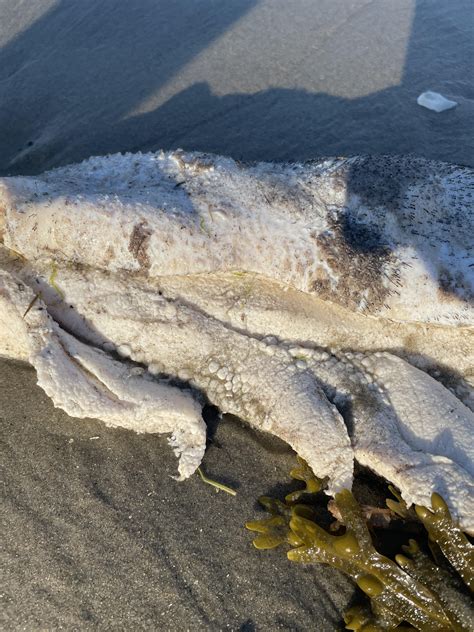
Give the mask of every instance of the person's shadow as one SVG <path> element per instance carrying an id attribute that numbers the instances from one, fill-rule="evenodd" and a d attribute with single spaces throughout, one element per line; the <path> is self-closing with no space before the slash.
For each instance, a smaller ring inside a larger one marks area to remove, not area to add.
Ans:
<path id="1" fill-rule="evenodd" d="M 467 83 L 474 56 L 474 41 L 465 25 L 473 16 L 469 0 L 455 0 L 448 5 L 440 0 L 428 2 L 417 0 L 401 84 L 352 100 L 299 89 L 273 88 L 256 93 L 215 96 L 205 81 L 187 87 L 152 112 L 133 115 L 134 108 L 176 76 L 182 68 L 258 4 L 258 0 L 242 0 L 223 3 L 207 0 L 201 2 L 140 0 L 130 3 L 112 0 L 101 3 L 87 0 L 78 3 L 62 0 L 0 50 L 0 174 L 36 173 L 51 167 L 84 159 L 93 154 L 177 148 L 221 153 L 243 160 L 303 160 L 320 156 L 389 153 L 409 153 L 465 164 L 474 163 L 472 131 L 474 124 L 473 86 Z M 459 100 L 459 107 L 439 115 L 418 106 L 415 99 L 425 89 L 436 89 Z M 318 55 L 315 51 L 314 67 L 318 69 Z M 316 27 L 319 13 L 315 9 L 314 18 Z"/>
<path id="2" fill-rule="evenodd" d="M 417 0 L 400 84 L 362 97 L 350 99 L 298 89 L 276 87 L 259 92 L 214 95 L 206 82 L 189 84 L 154 110 L 135 114 L 146 100 L 152 98 L 180 74 L 181 70 L 258 5 L 258 0 L 196 1 L 136 0 L 130 3 L 114 0 L 102 2 L 62 0 L 0 50 L 0 175 L 38 173 L 46 169 L 101 154 L 179 148 L 224 154 L 245 161 L 305 160 L 323 156 L 366 154 L 411 154 L 468 164 L 474 162 L 471 131 L 474 127 L 473 87 L 466 83 L 474 53 L 474 41 L 465 25 L 471 14 L 470 0 L 453 0 L 447 9 L 443 0 Z M 349 173 L 348 188 L 369 204 L 398 198 L 411 174 L 406 172 L 395 177 L 377 156 Z M 380 230 L 360 230 L 342 216 L 344 237 L 352 253 L 385 248 Z M 429 88 L 437 88 L 460 101 L 459 107 L 439 115 L 417 105 L 416 95 Z M 316 34 L 323 32 L 316 2 L 314 10 L 304 9 Z M 314 52 L 314 66 L 320 73 L 326 69 L 318 66 L 318 47 Z M 369 24 L 366 37 L 376 37 Z M 295 37 L 290 24 L 287 37 Z"/>

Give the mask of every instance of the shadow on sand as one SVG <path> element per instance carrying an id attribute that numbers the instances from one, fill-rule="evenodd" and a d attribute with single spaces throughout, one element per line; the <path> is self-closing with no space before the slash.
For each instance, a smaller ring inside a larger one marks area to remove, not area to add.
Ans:
<path id="1" fill-rule="evenodd" d="M 474 148 L 468 130 L 474 127 L 473 93 L 466 82 L 474 56 L 474 41 L 465 25 L 471 10 L 469 0 L 456 0 L 452 3 L 417 1 L 401 84 L 359 98 L 347 99 L 301 89 L 272 88 L 251 94 L 214 95 L 205 81 L 186 86 L 155 110 L 135 116 L 129 113 L 179 74 L 180 70 L 255 7 L 258 0 L 242 0 L 223 3 L 207 0 L 198 3 L 140 0 L 130 3 L 113 0 L 99 4 L 91 0 L 76 3 L 62 0 L 0 51 L 0 174 L 33 173 L 103 153 L 181 148 L 226 154 L 242 160 L 303 160 L 321 156 L 384 153 L 410 153 L 462 164 L 474 163 Z M 440 116 L 416 105 L 416 96 L 426 89 L 435 89 L 455 97 L 461 106 Z M 320 20 L 316 7 L 310 16 L 317 34 Z M 367 32 L 369 52 L 372 34 L 368 25 Z M 314 67 L 318 69 L 318 55 L 315 51 Z"/>

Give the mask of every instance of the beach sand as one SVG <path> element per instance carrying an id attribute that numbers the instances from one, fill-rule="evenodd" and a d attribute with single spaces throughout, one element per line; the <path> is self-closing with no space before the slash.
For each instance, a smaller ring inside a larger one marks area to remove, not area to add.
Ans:
<path id="1" fill-rule="evenodd" d="M 298 160 L 327 155 L 366 153 L 409 153 L 473 165 L 474 92 L 471 69 L 473 60 L 472 5 L 468 0 L 379 2 L 332 0 L 195 2 L 59 0 L 0 0 L 0 175 L 35 172 L 111 151 L 144 151 L 179 147 L 223 153 L 244 160 Z M 283 551 L 256 552 L 243 522 L 265 515 L 257 508 L 257 496 L 285 493 L 295 454 L 282 442 L 252 430 L 233 417 L 218 422 L 215 412 L 208 411 L 211 441 L 202 466 L 208 475 L 237 489 L 236 498 L 213 489 L 195 476 L 183 483 L 175 482 L 176 460 L 164 437 L 107 429 L 98 421 L 73 419 L 54 407 L 35 382 L 35 371 L 22 364 L 0 359 L 0 415 L 2 426 L 2 599 L 0 623 L 1 630 L 143 630 L 328 631 L 341 629 L 341 612 L 354 599 L 355 589 L 340 573 L 324 567 L 303 567 L 288 561 Z M 438 115 L 416 105 L 417 95 L 431 88 L 458 102 L 456 109 Z"/>
<path id="2" fill-rule="evenodd" d="M 258 552 L 251 545 L 252 536 L 242 524 L 264 513 L 257 508 L 256 498 L 263 493 L 279 493 L 295 458 L 286 445 L 271 437 L 257 434 L 234 419 L 221 421 L 202 465 L 208 475 L 237 489 L 236 497 L 215 490 L 195 476 L 181 484 L 169 477 L 176 474 L 176 461 L 164 438 L 118 430 L 106 430 L 101 422 L 71 419 L 55 408 L 35 383 L 35 371 L 23 365 L 3 362 L 0 373 L 0 405 L 4 444 L 5 494 L 3 516 L 6 579 L 4 621 L 4 630 L 76 630 L 96 627 L 103 630 L 150 629 L 175 630 L 231 630 L 312 629 L 316 619 L 324 630 L 337 629 L 341 608 L 346 606 L 354 590 L 345 578 L 327 568 L 302 568 L 289 562 L 282 551 Z"/>

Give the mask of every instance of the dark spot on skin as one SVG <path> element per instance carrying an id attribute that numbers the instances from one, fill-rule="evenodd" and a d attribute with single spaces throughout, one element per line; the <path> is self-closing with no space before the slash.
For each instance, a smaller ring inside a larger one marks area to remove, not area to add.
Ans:
<path id="1" fill-rule="evenodd" d="M 450 233 L 457 239 L 456 230 L 465 231 L 465 237 L 460 238 L 469 246 L 471 231 L 469 191 L 472 186 L 472 169 L 439 162 L 434 162 L 411 156 L 404 157 L 388 156 L 366 156 L 350 162 L 346 173 L 348 205 L 355 209 L 365 208 L 368 222 L 384 227 L 384 217 L 391 214 L 405 234 L 404 246 L 411 245 L 417 249 L 420 242 L 429 243 L 434 250 L 442 240 L 442 234 L 447 236 L 443 243 L 450 244 Z M 440 299 L 446 301 L 451 296 L 466 302 L 472 301 L 473 297 L 471 288 L 461 274 L 450 270 L 443 270 L 434 281 L 438 281 Z M 360 244 L 356 244 L 359 251 Z"/>
<path id="2" fill-rule="evenodd" d="M 362 311 L 373 311 L 382 306 L 393 290 L 384 282 L 390 275 L 393 256 L 389 247 L 384 244 L 381 236 L 376 228 L 358 222 L 347 213 L 331 219 L 329 223 L 330 229 L 314 238 L 325 260 L 337 279 L 337 283 L 333 288 L 330 279 L 319 274 L 313 281 L 312 288 L 321 298 L 336 302 L 349 309 L 360 309 L 362 298 L 364 304 Z"/>
<path id="3" fill-rule="evenodd" d="M 145 220 L 134 226 L 131 234 L 128 248 L 129 250 L 138 262 L 143 270 L 148 270 L 150 267 L 150 262 L 147 250 L 149 240 L 152 232 Z"/>
<path id="4" fill-rule="evenodd" d="M 322 268 L 318 268 L 315 273 L 313 280 L 312 288 L 318 295 L 322 296 L 326 296 L 330 294 L 331 286 L 331 282 L 327 275 L 327 272 Z"/>
<path id="5" fill-rule="evenodd" d="M 465 302 L 469 303 L 474 300 L 474 296 L 463 280 L 462 274 L 459 272 L 454 273 L 445 268 L 442 268 L 439 273 L 438 278 L 438 296 L 440 301 L 449 301 L 453 295 Z"/>
<path id="6" fill-rule="evenodd" d="M 355 252 L 367 254 L 376 254 L 382 255 L 387 252 L 387 248 L 383 243 L 382 237 L 380 231 L 375 227 L 360 223 L 352 216 L 348 213 L 343 214 L 338 227 L 348 247 Z"/>
<path id="7" fill-rule="evenodd" d="M 438 281 L 439 286 L 439 290 L 441 294 L 447 293 L 448 294 L 454 290 L 456 286 L 455 281 L 450 271 L 446 269 L 442 269 L 439 274 Z"/>
<path id="8" fill-rule="evenodd" d="M 406 160 L 402 163 L 388 156 L 367 156 L 351 164 L 347 176 L 347 189 L 349 195 L 357 195 L 363 203 L 371 207 L 377 206 L 384 207 L 390 210 L 395 210 L 399 207 L 400 195 L 407 186 L 417 178 L 417 160 L 413 158 L 413 165 L 407 169 Z"/>
<path id="9" fill-rule="evenodd" d="M 328 267 L 329 284 L 315 274 L 312 287 L 321 297 L 359 311 L 375 313 L 388 304 L 390 295 L 398 294 L 403 282 L 402 265 L 410 265 L 396 254 L 407 247 L 416 250 L 419 258 L 423 259 L 424 254 L 420 244 L 436 249 L 446 236 L 445 243 L 450 244 L 450 233 L 457 240 L 456 231 L 468 225 L 467 202 L 459 193 L 459 179 L 466 190 L 473 175 L 468 169 L 412 157 L 380 156 L 368 156 L 342 161 L 331 174 L 332 182 L 339 180 L 346 183 L 346 197 L 341 206 L 328 207 L 330 219 L 327 231 L 312 235 Z M 439 286 L 440 298 L 445 301 L 452 297 L 466 301 L 472 297 L 472 291 L 462 273 L 450 271 L 439 274 L 439 279 L 433 279 Z M 392 226 L 398 227 L 398 232 L 392 230 Z"/>
<path id="10" fill-rule="evenodd" d="M 330 295 L 330 283 L 329 279 L 317 279 L 313 282 L 312 289 L 320 296 L 326 296 Z"/>

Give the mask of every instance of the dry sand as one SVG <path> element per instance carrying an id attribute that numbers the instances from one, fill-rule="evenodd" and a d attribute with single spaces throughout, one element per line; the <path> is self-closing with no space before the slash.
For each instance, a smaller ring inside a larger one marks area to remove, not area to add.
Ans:
<path id="1" fill-rule="evenodd" d="M 0 0 L 0 174 L 32 173 L 101 153 L 178 147 L 219 152 L 245 159 L 304 159 L 323 155 L 368 152 L 411 153 L 462 163 L 473 164 L 474 90 L 470 77 L 473 60 L 472 6 L 469 0 L 379 2 L 332 0 L 269 0 L 135 1 Z M 315 630 L 328 631 L 341 629 L 341 613 L 355 591 L 342 575 L 324 567 L 304 568 L 288 562 L 281 551 L 256 552 L 242 523 L 257 516 L 256 497 L 279 491 L 294 460 L 291 451 L 278 440 L 258 434 L 228 418 L 218 425 L 203 466 L 209 475 L 239 489 L 235 498 L 204 485 L 197 476 L 182 484 L 173 480 L 176 462 L 164 438 L 106 429 L 97 421 L 74 420 L 55 409 L 35 383 L 34 370 L 19 364 L 0 360 L 0 416 L 2 424 L 2 539 L 3 601 L 0 624 L 2 630 Z M 457 108 L 439 115 L 417 106 L 416 96 L 431 88 L 460 103 Z"/>

